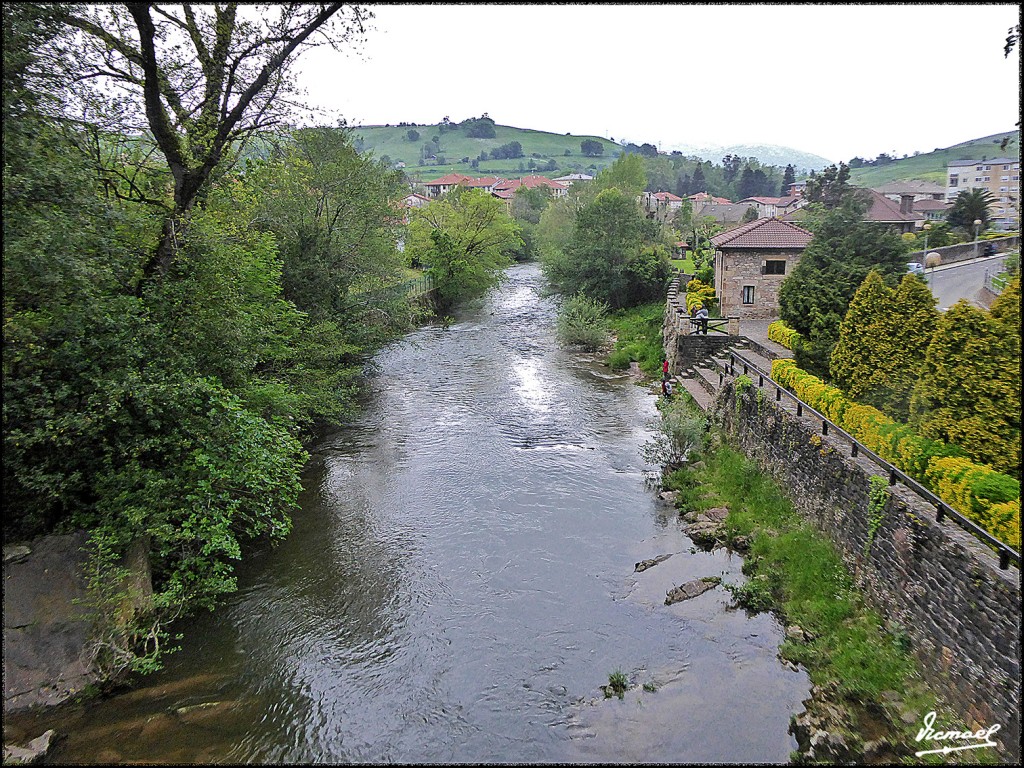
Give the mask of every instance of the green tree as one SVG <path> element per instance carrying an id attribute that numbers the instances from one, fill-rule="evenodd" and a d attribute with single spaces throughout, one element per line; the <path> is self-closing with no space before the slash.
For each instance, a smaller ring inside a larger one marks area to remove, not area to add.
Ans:
<path id="1" fill-rule="evenodd" d="M 996 202 L 990 191 L 980 188 L 960 191 L 947 215 L 946 220 L 950 226 L 964 230 L 972 236 L 987 229 L 991 220 L 991 208 Z M 981 221 L 980 230 L 975 232 L 975 220 Z"/>
<path id="2" fill-rule="evenodd" d="M 795 170 L 792 164 L 787 164 L 783 177 L 782 183 L 779 192 L 779 196 L 785 196 L 789 194 L 790 187 L 795 181 Z"/>
<path id="3" fill-rule="evenodd" d="M 604 145 L 599 141 L 591 139 L 583 139 L 580 145 L 582 155 L 589 157 L 595 157 L 603 155 L 604 151 Z"/>
<path id="4" fill-rule="evenodd" d="M 915 388 L 911 402 L 912 421 L 923 436 L 961 446 L 975 461 L 1019 477 L 1021 456 L 1020 337 L 1009 334 L 1003 322 L 962 300 L 942 314 L 927 354 L 922 375 Z"/>
<path id="5" fill-rule="evenodd" d="M 914 384 L 919 379 L 925 356 L 938 320 L 935 300 L 926 284 L 915 276 L 906 274 L 895 291 L 885 285 L 878 271 L 872 269 L 853 296 L 840 327 L 839 338 L 831 354 L 829 368 L 834 383 L 855 401 L 875 406 L 897 421 L 906 422 L 909 417 L 909 403 Z"/>
<path id="6" fill-rule="evenodd" d="M 412 212 L 406 249 L 410 256 L 429 266 L 427 271 L 432 275 L 440 304 L 446 307 L 462 300 L 482 295 L 501 280 L 504 270 L 510 263 L 509 254 L 523 247 L 516 224 L 507 211 L 503 202 L 482 190 L 457 188 L 440 199 Z"/>
<path id="7" fill-rule="evenodd" d="M 581 294 L 616 308 L 633 306 L 661 295 L 670 271 L 667 248 L 659 242 L 660 226 L 642 216 L 634 196 L 611 187 L 600 192 L 594 200 L 578 211 L 572 238 L 565 250 L 565 259 L 545 262 L 545 272 L 552 285 L 564 295 Z"/>
<path id="8" fill-rule="evenodd" d="M 893 284 L 905 274 L 906 244 L 890 229 L 863 221 L 864 203 L 851 195 L 839 207 L 829 210 L 821 208 L 808 220 L 814 234 L 796 267 L 784 280 L 779 291 L 780 318 L 806 339 L 794 353 L 801 367 L 821 377 L 828 377 L 830 354 L 839 337 L 840 325 L 853 295 L 872 269 L 877 269 L 887 283 Z"/>
<path id="9" fill-rule="evenodd" d="M 82 112 L 82 98 L 88 98 L 91 109 L 103 103 L 106 114 L 125 133 L 148 132 L 165 161 L 173 181 L 173 207 L 165 219 L 158 246 L 143 266 L 143 277 L 162 276 L 170 267 L 193 206 L 201 199 L 225 160 L 254 134 L 281 120 L 295 85 L 289 74 L 297 54 L 304 48 L 326 43 L 338 45 L 362 34 L 367 11 L 357 6 L 346 9 L 342 3 L 317 5 L 283 4 L 274 15 L 268 12 L 252 20 L 239 18 L 236 5 L 163 7 L 133 3 L 124 5 L 74 6 L 63 20 L 81 33 L 81 45 L 54 49 L 54 60 L 65 61 L 73 75 L 63 93 L 68 112 Z M 181 39 L 176 46 L 164 46 L 163 40 L 176 36 Z M 109 96 L 113 93 L 128 94 L 128 100 Z"/>
<path id="10" fill-rule="evenodd" d="M 614 162 L 602 170 L 589 185 L 597 192 L 610 189 L 617 189 L 626 195 L 638 196 L 643 192 L 647 184 L 645 162 L 642 156 L 635 154 L 624 154 Z"/>
<path id="11" fill-rule="evenodd" d="M 417 130 L 413 129 L 409 129 L 406 134 L 408 141 L 413 142 L 417 142 L 420 138 L 420 134 Z"/>
<path id="12" fill-rule="evenodd" d="M 820 175 L 812 174 L 807 181 L 803 196 L 808 203 L 821 203 L 826 209 L 832 209 L 840 206 L 843 202 L 855 189 L 849 185 L 850 169 L 845 163 L 841 163 L 837 166 L 833 164 L 823 169 Z"/>

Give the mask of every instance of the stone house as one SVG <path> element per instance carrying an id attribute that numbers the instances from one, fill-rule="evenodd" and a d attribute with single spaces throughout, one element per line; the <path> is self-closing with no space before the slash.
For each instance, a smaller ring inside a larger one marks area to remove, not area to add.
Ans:
<path id="1" fill-rule="evenodd" d="M 774 218 L 762 218 L 712 237 L 710 242 L 715 249 L 715 284 L 722 316 L 764 320 L 778 319 L 778 291 L 784 279 L 794 268 L 812 237 L 812 233 L 794 224 Z"/>

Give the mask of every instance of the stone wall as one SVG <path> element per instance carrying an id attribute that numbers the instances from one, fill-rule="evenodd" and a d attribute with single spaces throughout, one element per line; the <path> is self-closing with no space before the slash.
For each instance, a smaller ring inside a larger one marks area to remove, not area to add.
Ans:
<path id="1" fill-rule="evenodd" d="M 1020 236 L 1010 236 L 1003 238 L 998 238 L 954 245 L 937 248 L 928 248 L 927 253 L 935 252 L 940 254 L 943 265 L 970 260 L 981 256 L 986 246 L 990 243 L 996 246 L 997 253 L 1005 253 L 1019 248 Z M 914 261 L 924 264 L 926 251 L 917 251 L 907 254 L 907 262 Z"/>
<path id="2" fill-rule="evenodd" d="M 1000 571 L 996 554 L 947 519 L 938 524 L 933 508 L 902 485 L 889 486 L 889 498 L 868 552 L 869 476 L 888 476 L 865 457 L 850 458 L 850 446 L 838 438 L 820 435 L 821 426 L 795 416 L 774 401 L 774 386 L 767 387 L 759 400 L 756 385 L 743 394 L 737 409 L 734 386 L 727 380 L 714 405 L 714 418 L 758 465 L 780 483 L 798 510 L 836 544 L 869 600 L 890 625 L 907 635 L 929 683 L 972 728 L 1001 724 L 1001 729 L 995 738 L 1012 757 L 1019 757 L 1021 676 L 1021 575 L 1016 567 Z"/>

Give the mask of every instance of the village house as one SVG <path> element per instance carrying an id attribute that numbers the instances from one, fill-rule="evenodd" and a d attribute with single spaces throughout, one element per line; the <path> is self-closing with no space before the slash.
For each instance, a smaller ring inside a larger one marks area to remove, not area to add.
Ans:
<path id="1" fill-rule="evenodd" d="M 796 265 L 812 237 L 812 233 L 796 225 L 774 218 L 764 218 L 716 235 L 710 241 L 715 250 L 715 284 L 719 299 L 721 316 L 774 321 L 778 316 L 778 291 L 783 281 Z"/>
<path id="2" fill-rule="evenodd" d="M 594 177 L 590 175 L 582 173 L 572 173 L 567 175 L 555 178 L 554 181 L 558 182 L 567 186 L 571 186 L 575 182 L 580 182 L 593 180 Z"/>
<path id="3" fill-rule="evenodd" d="M 551 190 L 551 194 L 555 197 L 563 197 L 567 192 L 567 186 L 542 176 L 532 175 L 513 180 L 501 180 L 493 186 L 492 194 L 504 200 L 511 200 L 517 190 L 521 187 L 532 189 L 538 187 L 546 187 Z"/>
<path id="4" fill-rule="evenodd" d="M 865 188 L 855 188 L 863 191 L 868 196 L 868 208 L 864 215 L 864 221 L 881 224 L 889 226 L 901 234 L 909 232 L 913 233 L 926 222 L 926 216 L 914 210 L 914 200 L 912 194 L 903 194 L 899 203 L 894 202 L 884 195 L 874 190 Z M 806 208 L 799 208 L 778 218 L 784 222 L 799 222 L 806 216 Z"/>
<path id="5" fill-rule="evenodd" d="M 916 179 L 907 181 L 896 181 L 872 188 L 897 203 L 901 203 L 901 198 L 905 195 L 912 195 L 915 203 L 925 200 L 945 200 L 946 192 L 944 187 L 935 183 Z"/>
<path id="6" fill-rule="evenodd" d="M 456 186 L 471 181 L 473 178 L 466 175 L 455 173 L 450 173 L 435 180 L 424 182 L 422 185 L 426 190 L 428 197 L 433 198 L 439 197 L 449 191 Z"/>

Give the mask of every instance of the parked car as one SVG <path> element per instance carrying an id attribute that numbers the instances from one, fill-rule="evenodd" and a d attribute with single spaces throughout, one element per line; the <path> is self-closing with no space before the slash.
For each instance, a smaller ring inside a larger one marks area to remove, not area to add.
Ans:
<path id="1" fill-rule="evenodd" d="M 917 262 L 907 262 L 907 271 L 914 274 L 919 275 L 925 275 L 925 269 L 923 265 Z"/>
<path id="2" fill-rule="evenodd" d="M 983 253 L 984 256 L 990 256 L 996 254 L 996 245 L 993 243 L 988 243 L 984 246 Z"/>

